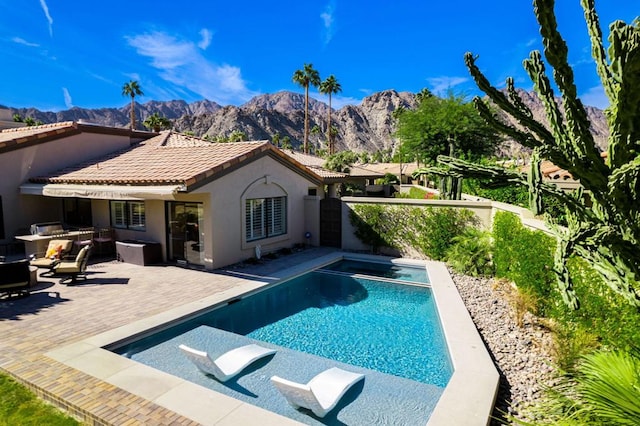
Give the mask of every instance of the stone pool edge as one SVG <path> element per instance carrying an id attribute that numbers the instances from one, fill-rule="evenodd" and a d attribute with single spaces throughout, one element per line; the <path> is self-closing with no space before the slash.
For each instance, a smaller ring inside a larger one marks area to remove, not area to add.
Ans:
<path id="1" fill-rule="evenodd" d="M 249 294 L 341 259 L 377 260 L 416 266 L 426 266 L 455 371 L 427 423 L 431 426 L 458 424 L 484 425 L 489 423 L 498 389 L 499 375 L 482 341 L 446 268 L 443 263 L 410 259 L 392 259 L 388 257 L 340 252 L 336 252 L 283 270 L 261 280 L 241 280 L 241 284 L 230 289 L 135 322 L 47 352 L 46 356 L 95 377 L 204 425 L 251 424 L 269 425 L 300 424 L 296 421 L 261 408 L 235 399 L 120 356 L 103 348 L 116 346 L 140 336 L 182 321 L 187 318 L 238 297 L 245 297 Z"/>

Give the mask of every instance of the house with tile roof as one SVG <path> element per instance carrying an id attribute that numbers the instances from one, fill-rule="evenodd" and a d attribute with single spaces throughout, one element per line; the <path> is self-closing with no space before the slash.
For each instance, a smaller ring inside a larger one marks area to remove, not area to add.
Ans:
<path id="1" fill-rule="evenodd" d="M 211 269 L 237 262 L 264 253 L 301 243 L 314 243 L 306 237 L 319 234 L 319 201 L 322 197 L 324 181 L 322 177 L 266 141 L 227 143 L 213 143 L 173 132 L 153 133 L 70 123 L 0 131 L 0 168 L 6 163 L 13 163 L 11 182 L 2 185 L 4 239 L 13 238 L 32 222 L 57 221 L 74 226 L 112 227 L 118 240 L 153 241 L 162 245 L 163 260 L 183 262 Z M 18 211 L 29 212 L 23 218 Z M 101 132 L 105 134 L 104 138 L 97 137 Z"/>
<path id="2" fill-rule="evenodd" d="M 74 199 L 61 202 L 60 199 L 25 196 L 20 193 L 19 187 L 32 177 L 47 173 L 89 158 L 100 157 L 112 152 L 124 149 L 156 134 L 68 122 L 37 126 L 0 129 L 0 245 L 5 248 L 13 243 L 15 236 L 29 232 L 29 225 L 38 222 L 60 221 L 63 217 L 72 225 L 90 224 L 91 218 L 86 216 L 91 201 Z"/>

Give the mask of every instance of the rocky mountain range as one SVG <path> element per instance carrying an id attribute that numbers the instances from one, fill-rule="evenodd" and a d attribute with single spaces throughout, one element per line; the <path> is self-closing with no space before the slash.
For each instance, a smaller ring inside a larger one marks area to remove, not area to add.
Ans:
<path id="1" fill-rule="evenodd" d="M 190 103 L 180 100 L 162 102 L 152 101 L 143 104 L 135 103 L 139 129 L 144 129 L 141 122 L 156 112 L 172 121 L 174 130 L 182 132 L 189 131 L 198 136 L 227 136 L 234 131 L 244 132 L 248 140 L 259 140 L 270 139 L 277 134 L 281 137 L 288 136 L 294 148 L 302 146 L 304 123 L 304 94 L 283 91 L 277 93 L 257 96 L 241 106 L 224 106 L 205 100 Z M 393 135 L 395 130 L 393 112 L 401 107 L 411 109 L 417 104 L 413 93 L 387 90 L 375 93 L 363 99 L 360 105 L 347 105 L 332 112 L 332 123 L 337 129 L 336 144 L 337 150 L 370 151 L 393 149 L 397 142 Z M 47 123 L 63 121 L 82 121 L 117 127 L 127 127 L 129 123 L 129 104 L 119 108 L 84 109 L 75 107 L 61 112 L 43 112 L 33 108 L 9 108 L 10 112 Z M 321 132 L 310 135 L 310 143 L 320 149 L 324 144 L 329 105 L 310 98 L 310 129 L 317 125 Z M 587 111 L 592 123 L 592 130 L 598 146 L 605 148 L 608 131 L 603 111 L 587 106 Z M 524 101 L 531 109 L 535 118 L 544 122 L 544 107 L 535 94 L 522 91 L 521 95 Z M 499 152 L 503 155 L 512 156 L 523 150 L 518 144 L 506 142 Z"/>

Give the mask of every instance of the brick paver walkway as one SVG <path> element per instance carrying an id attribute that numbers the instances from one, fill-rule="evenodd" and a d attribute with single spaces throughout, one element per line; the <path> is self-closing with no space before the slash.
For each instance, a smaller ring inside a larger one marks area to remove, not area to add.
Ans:
<path id="1" fill-rule="evenodd" d="M 48 351 L 202 298 L 230 288 L 239 283 L 242 278 L 169 266 L 139 266 L 122 263 L 108 262 L 88 266 L 89 280 L 74 286 L 59 285 L 58 279 L 41 277 L 28 298 L 0 301 L 0 369 L 16 378 L 44 398 L 65 409 L 88 424 L 109 425 L 187 425 L 196 423 L 153 403 L 51 359 L 44 355 Z M 312 249 L 271 261 L 242 272 L 267 275 L 273 271 L 324 254 L 326 250 Z"/>

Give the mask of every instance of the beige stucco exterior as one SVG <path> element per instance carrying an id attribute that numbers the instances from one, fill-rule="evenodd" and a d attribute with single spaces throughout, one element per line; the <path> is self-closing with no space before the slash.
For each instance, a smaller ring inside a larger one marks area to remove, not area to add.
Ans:
<path id="1" fill-rule="evenodd" d="M 62 205 L 58 199 L 38 196 L 20 195 L 19 190 L 20 185 L 27 182 L 29 178 L 45 174 L 82 161 L 103 156 L 109 153 L 128 147 L 132 141 L 128 135 L 123 135 L 91 133 L 82 133 L 39 143 L 0 153 L 0 194 L 4 218 L 5 238 L 2 242 L 11 242 L 16 235 L 27 233 L 30 224 L 37 222 L 60 221 L 62 216 Z"/>
<path id="2" fill-rule="evenodd" d="M 193 192 L 192 197 L 209 198 L 210 207 L 205 204 L 205 256 L 206 267 L 215 268 L 251 258 L 255 256 L 255 247 L 259 245 L 263 254 L 306 242 L 304 234 L 308 231 L 313 233 L 313 229 L 308 229 L 306 218 L 318 214 L 314 209 L 319 208 L 317 204 L 305 201 L 309 188 L 316 188 L 317 184 L 291 168 L 287 167 L 269 156 L 263 156 L 205 185 Z M 278 197 L 287 196 L 287 231 L 284 235 L 248 242 L 245 238 L 245 200 L 254 198 Z"/>
<path id="3" fill-rule="evenodd" d="M 311 187 L 321 194 L 322 189 L 318 178 L 297 164 L 271 152 L 249 159 L 243 159 L 235 166 L 218 173 L 187 192 L 179 191 L 172 195 L 155 196 L 151 193 L 125 199 L 143 201 L 145 205 L 145 227 L 144 231 L 115 228 L 115 240 L 138 240 L 159 242 L 162 247 L 163 259 L 168 260 L 168 232 L 167 201 L 201 203 L 203 216 L 198 228 L 202 243 L 198 263 L 208 269 L 220 267 L 254 257 L 258 245 L 262 254 L 298 244 L 315 244 L 319 236 L 319 197 L 307 195 Z M 81 163 L 96 161 L 95 167 L 100 167 L 99 158 L 129 147 L 133 141 L 131 135 L 102 128 L 94 133 L 86 127 L 77 132 L 67 127 L 57 135 L 46 134 L 47 140 L 33 137 L 23 144 L 14 144 L 13 148 L 0 153 L 0 168 L 2 175 L 0 186 L 4 216 L 5 238 L 1 243 L 14 241 L 15 236 L 29 234 L 28 226 L 35 222 L 63 221 L 63 191 L 58 194 L 38 191 L 38 184 L 28 183 L 30 178 L 41 176 Z M 287 196 L 286 214 L 287 222 L 285 235 L 247 242 L 245 238 L 245 201 L 251 198 L 263 198 Z M 83 198 L 94 197 L 91 201 L 92 224 L 96 229 L 112 226 L 109 198 L 117 199 L 118 195 L 109 194 L 107 184 L 103 193 L 94 190 L 75 196 Z M 304 238 L 307 231 L 314 237 Z"/>
<path id="4" fill-rule="evenodd" d="M 200 231 L 204 237 L 204 266 L 208 269 L 221 267 L 255 257 L 255 247 L 259 245 L 261 253 L 265 254 L 283 248 L 289 248 L 297 244 L 314 243 L 305 239 L 305 233 L 309 232 L 317 239 L 319 223 L 319 197 L 307 197 L 309 188 L 316 188 L 317 184 L 291 168 L 287 167 L 269 156 L 263 156 L 189 193 L 178 194 L 173 201 L 202 203 L 204 213 L 203 227 Z M 287 231 L 284 235 L 248 242 L 245 238 L 245 200 L 252 198 L 263 198 L 287 196 Z M 167 233 L 166 200 L 145 200 L 146 227 L 144 231 L 116 229 L 117 240 L 141 240 L 161 242 L 164 260 L 167 260 Z M 92 205 L 94 224 L 109 224 L 109 200 L 93 200 Z"/>

